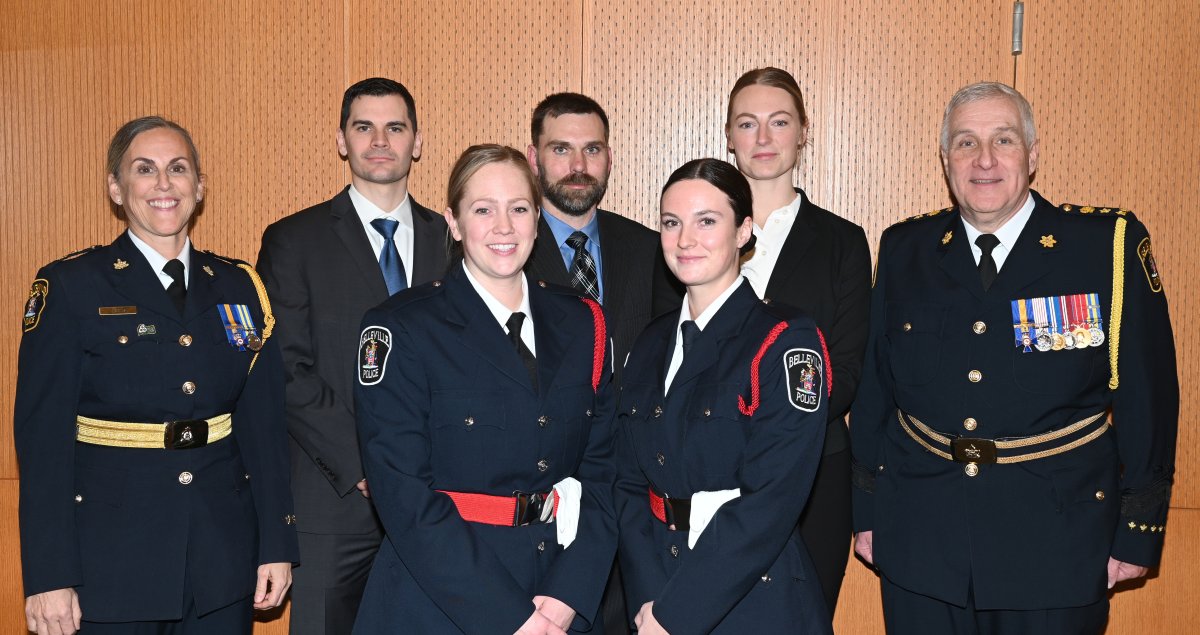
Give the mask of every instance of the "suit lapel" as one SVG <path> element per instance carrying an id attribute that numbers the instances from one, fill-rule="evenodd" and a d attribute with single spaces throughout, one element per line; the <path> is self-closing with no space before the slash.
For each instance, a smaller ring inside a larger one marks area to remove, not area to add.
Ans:
<path id="1" fill-rule="evenodd" d="M 570 282 L 567 269 L 552 231 L 543 217 L 547 212 L 543 211 L 538 223 L 538 233 L 533 252 L 527 264 L 526 269 L 534 281 L 543 280 L 557 284 L 569 286 Z"/>
<path id="2" fill-rule="evenodd" d="M 959 214 L 955 213 L 951 215 L 938 238 L 930 237 L 931 242 L 938 239 L 938 244 L 930 246 L 942 253 L 940 264 L 942 270 L 960 286 L 968 291 L 978 299 L 983 299 L 984 292 L 978 268 L 971 251 L 963 220 Z"/>
<path id="3" fill-rule="evenodd" d="M 1056 263 L 1056 255 L 1060 250 L 1043 246 L 1041 238 L 1054 236 L 1059 225 L 1060 217 L 1056 209 L 1034 192 L 1035 207 L 1031 216 L 1022 230 L 1015 245 L 1006 258 L 989 292 L 1014 297 L 1017 292 L 1050 273 Z"/>
<path id="4" fill-rule="evenodd" d="M 195 317 L 214 306 L 221 303 L 222 294 L 216 283 L 216 272 L 211 266 L 213 258 L 197 249 L 193 245 L 190 258 L 188 289 L 185 302 L 184 321 L 189 322 Z M 214 271 L 213 275 L 209 275 L 203 268 L 208 265 L 210 271 Z"/>
<path id="5" fill-rule="evenodd" d="M 414 228 L 412 287 L 443 277 L 446 271 L 445 248 L 447 238 L 445 225 L 439 221 L 442 217 L 412 200 L 411 205 Z"/>
<path id="6" fill-rule="evenodd" d="M 811 205 L 803 191 L 797 188 L 796 191 L 802 199 L 794 223 L 785 240 L 775 266 L 772 271 L 764 296 L 768 298 L 776 295 L 780 287 L 788 285 L 788 279 L 801 269 L 801 265 L 811 252 L 816 233 L 813 226 L 815 215 L 808 209 Z"/>
<path id="7" fill-rule="evenodd" d="M 550 394 L 567 349 L 572 343 L 565 328 L 549 326 L 561 324 L 565 318 L 563 310 L 552 302 L 548 291 L 547 292 L 535 283 L 529 285 L 531 310 L 535 333 L 538 382 L 539 391 L 543 399 Z"/>
<path id="8" fill-rule="evenodd" d="M 459 267 L 453 267 L 450 272 L 445 283 L 451 310 L 445 318 L 459 329 L 459 341 L 498 370 L 532 391 L 528 373 L 519 356 L 509 340 L 504 328 L 499 325 L 493 315 Z M 537 340 L 540 352 L 541 340 Z"/>
<path id="9" fill-rule="evenodd" d="M 387 287 L 378 262 L 374 257 L 374 253 L 363 227 L 350 199 L 347 187 L 330 201 L 332 231 L 340 240 L 358 269 L 362 280 L 367 284 L 373 296 L 381 302 L 388 297 Z"/>
<path id="10" fill-rule="evenodd" d="M 114 254 L 114 266 L 106 270 L 114 289 L 121 295 L 129 299 L 130 304 L 140 309 L 144 308 L 154 313 L 176 321 L 181 319 L 179 312 L 168 296 L 158 276 L 146 259 L 133 243 L 126 232 L 122 232 L 115 242 L 109 248 Z M 120 262 L 128 264 L 118 268 Z"/>

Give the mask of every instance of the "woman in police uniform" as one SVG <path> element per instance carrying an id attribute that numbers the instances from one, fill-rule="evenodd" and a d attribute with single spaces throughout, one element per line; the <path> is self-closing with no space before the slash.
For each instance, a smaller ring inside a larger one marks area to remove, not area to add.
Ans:
<path id="1" fill-rule="evenodd" d="M 268 337 L 272 321 L 263 288 L 249 267 L 193 248 L 187 227 L 205 191 L 196 148 L 185 128 L 156 116 L 128 121 L 113 137 L 108 154 L 108 194 L 129 227 L 111 244 L 80 251 L 40 269 L 24 309 L 14 427 L 20 470 L 20 524 L 27 627 L 38 634 L 104 633 L 251 633 L 251 608 L 278 607 L 288 586 L 297 552 L 289 487 L 283 408 L 283 377 L 278 351 Z"/>
<path id="2" fill-rule="evenodd" d="M 828 633 L 831 627 L 810 560 L 796 528 L 820 460 L 831 377 L 822 339 L 812 320 L 795 311 L 764 304 L 739 272 L 739 253 L 751 239 L 752 196 L 746 180 L 729 164 L 711 158 L 689 162 L 670 175 L 661 197 L 661 240 L 668 267 L 688 289 L 681 310 L 656 319 L 637 340 L 627 364 L 618 413 L 620 428 L 617 492 L 622 567 L 627 596 L 640 635 L 660 633 Z"/>
<path id="3" fill-rule="evenodd" d="M 358 633 L 508 633 L 535 634 L 586 631 L 594 620 L 615 548 L 616 532 L 612 503 L 611 408 L 607 387 L 611 364 L 600 306 L 570 289 L 527 280 L 522 270 L 536 236 L 540 203 L 536 182 L 522 153 L 504 146 L 484 145 L 468 148 L 452 169 L 445 216 L 453 238 L 461 244 L 462 263 L 453 263 L 445 279 L 399 293 L 365 315 L 358 356 L 357 419 L 365 471 L 387 538 L 374 563 L 353 632 Z"/>
<path id="4" fill-rule="evenodd" d="M 760 297 L 799 308 L 811 317 L 827 339 L 832 369 L 838 380 L 829 399 L 827 430 L 822 459 L 807 508 L 800 519 L 800 531 L 812 557 L 830 614 L 835 608 L 848 557 L 851 532 L 850 448 L 845 418 L 856 391 L 862 368 L 868 331 L 871 265 L 868 245 L 863 228 L 813 203 L 802 189 L 794 186 L 793 176 L 810 133 L 810 122 L 799 85 L 788 71 L 769 67 L 748 71 L 737 80 L 730 92 L 725 129 L 726 141 L 740 171 L 748 180 L 754 197 L 755 249 L 743 256 L 742 273 Z"/>

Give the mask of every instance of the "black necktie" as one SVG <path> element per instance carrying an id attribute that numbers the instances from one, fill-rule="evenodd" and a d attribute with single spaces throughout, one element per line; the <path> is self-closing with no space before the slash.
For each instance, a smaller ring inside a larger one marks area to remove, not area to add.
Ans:
<path id="1" fill-rule="evenodd" d="M 173 280 L 166 290 L 168 295 L 171 299 L 181 315 L 184 309 L 186 294 L 186 289 L 184 277 L 184 265 L 179 259 L 171 259 L 163 267 L 163 272 L 170 276 Z"/>
<path id="2" fill-rule="evenodd" d="M 581 231 L 575 231 L 565 240 L 575 251 L 570 273 L 572 287 L 584 293 L 593 300 L 600 301 L 600 295 L 595 263 L 590 253 L 585 247 L 589 237 Z"/>
<path id="3" fill-rule="evenodd" d="M 509 337 L 525 366 L 530 378 L 531 384 L 535 392 L 537 391 L 537 376 L 536 359 L 533 354 L 525 344 L 521 338 L 521 329 L 525 318 L 525 314 L 521 312 L 513 312 L 505 325 L 508 330 Z"/>
<path id="4" fill-rule="evenodd" d="M 992 252 L 1000 243 L 999 239 L 993 234 L 981 234 L 976 238 L 975 244 L 983 251 L 978 266 L 981 280 L 984 290 L 987 291 L 995 279 L 998 271 L 996 263 L 992 256 Z"/>
<path id="5" fill-rule="evenodd" d="M 683 356 L 685 359 L 687 354 L 695 342 L 697 337 L 701 331 L 695 321 L 689 320 L 680 324 L 682 343 L 682 348 Z"/>

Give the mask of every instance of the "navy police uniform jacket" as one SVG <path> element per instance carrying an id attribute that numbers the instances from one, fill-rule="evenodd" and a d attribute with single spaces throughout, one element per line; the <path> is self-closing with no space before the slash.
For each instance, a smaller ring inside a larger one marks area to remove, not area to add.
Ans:
<path id="1" fill-rule="evenodd" d="M 536 341 L 537 390 L 511 341 L 458 265 L 443 280 L 400 292 L 364 316 L 355 399 L 362 456 L 373 499 L 387 536 L 375 560 L 353 632 L 373 635 L 392 632 L 493 634 L 514 632 L 532 615 L 535 595 L 553 596 L 578 612 L 572 629 L 587 630 L 596 614 L 617 541 L 612 491 L 610 354 L 589 307 L 574 290 L 538 282 L 527 285 Z M 550 491 L 558 481 L 573 476 L 583 483 L 578 535 L 566 550 L 558 544 L 554 522 L 512 527 L 465 521 L 444 491 L 502 496 Z"/>
<path id="2" fill-rule="evenodd" d="M 742 281 L 692 344 L 664 397 L 665 377 L 678 333 L 679 310 L 655 319 L 636 342 L 626 366 L 618 411 L 620 430 L 617 495 L 620 528 L 620 554 L 629 610 L 635 614 L 645 602 L 654 601 L 653 615 L 669 633 L 831 633 L 831 624 L 809 556 L 796 528 L 820 460 L 826 426 L 829 382 L 828 357 L 814 322 L 794 309 L 761 303 L 747 281 Z M 740 496 L 723 504 L 690 550 L 687 531 L 672 530 L 651 513 L 649 490 L 672 498 L 689 499 L 696 493 L 740 489 Z"/>
<path id="3" fill-rule="evenodd" d="M 1152 567 L 1159 561 L 1174 468 L 1178 391 L 1172 332 L 1166 303 L 1145 227 L 1126 209 L 1052 205 L 1035 192 L 1035 209 L 988 291 L 983 289 L 958 209 L 937 211 L 890 227 L 882 236 L 872 302 L 871 330 L 864 378 L 853 407 L 852 444 L 855 462 L 855 530 L 874 530 L 874 564 L 897 586 L 956 605 L 966 606 L 970 592 L 978 609 L 1040 609 L 1088 605 L 1105 597 L 1107 558 Z M 1077 421 L 1111 412 L 1112 428 L 1089 442 L 1059 454 L 1017 463 L 971 465 L 947 460 L 925 449 L 901 427 L 898 409 L 948 438 L 1017 439 L 1063 430 Z M 1040 349 L 1037 336 L 1047 318 L 1063 329 L 1061 316 L 1031 316 L 1030 306 L 1069 306 L 1067 323 L 1078 325 L 1090 295 L 1096 303 L 1088 325 L 1104 331 L 1100 346 Z"/>
<path id="4" fill-rule="evenodd" d="M 14 428 L 20 468 L 20 520 L 25 595 L 63 588 L 77 588 L 84 620 L 104 622 L 170 620 L 182 618 L 186 588 L 192 591 L 198 615 L 226 606 L 253 593 L 258 564 L 297 560 L 283 413 L 283 377 L 278 349 L 269 338 L 252 370 L 253 351 L 230 344 L 220 313 L 223 305 L 245 305 L 261 334 L 263 315 L 251 278 L 229 261 L 192 249 L 185 309 L 181 317 L 153 270 L 125 232 L 113 243 L 49 265 L 40 270 L 27 304 L 20 352 Z M 211 444 L 185 449 L 137 449 L 76 442 L 76 416 L 122 422 L 149 423 L 208 418 L 232 412 L 232 434 Z"/>

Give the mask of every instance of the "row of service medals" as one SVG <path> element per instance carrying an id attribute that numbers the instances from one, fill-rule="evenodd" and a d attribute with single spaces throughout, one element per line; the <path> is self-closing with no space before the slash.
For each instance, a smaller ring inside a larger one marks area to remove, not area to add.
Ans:
<path id="1" fill-rule="evenodd" d="M 1024 354 L 1035 350 L 1041 352 L 1080 349 L 1103 346 L 1105 338 L 1097 293 L 1080 294 L 1013 300 L 1012 304 L 1015 344 Z"/>
<path id="2" fill-rule="evenodd" d="M 250 350 L 257 351 L 261 349 L 263 342 L 255 326 L 247 306 L 240 304 L 224 304 L 219 306 L 219 312 L 229 343 L 240 351 Z"/>

